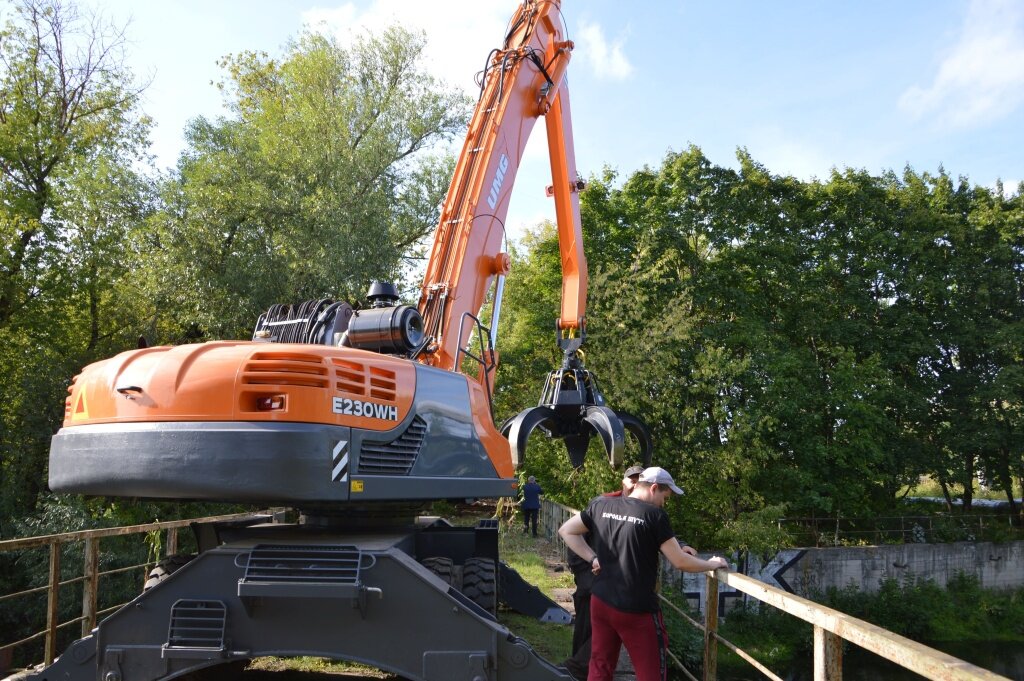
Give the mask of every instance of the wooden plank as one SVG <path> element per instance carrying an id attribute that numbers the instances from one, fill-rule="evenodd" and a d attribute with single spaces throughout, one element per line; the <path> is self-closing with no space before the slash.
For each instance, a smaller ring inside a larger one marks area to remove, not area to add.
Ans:
<path id="1" fill-rule="evenodd" d="M 717 677 L 717 633 L 719 598 L 718 580 L 713 572 L 706 572 L 705 616 L 704 667 L 704 681 L 715 681 Z"/>
<path id="2" fill-rule="evenodd" d="M 759 662 L 748 653 L 731 642 L 716 633 L 715 637 L 720 644 L 724 645 L 737 655 L 746 661 L 767 677 L 773 681 L 783 681 L 783 679 L 775 674 L 769 669 Z M 684 612 L 674 603 L 666 598 L 662 594 L 658 594 L 660 601 L 676 612 L 676 614 L 703 633 L 706 629 L 704 625 L 698 622 Z M 677 662 L 680 668 L 687 674 L 690 674 L 682 666 L 681 662 Z"/>
<path id="3" fill-rule="evenodd" d="M 0 652 L 4 652 L 12 650 L 26 643 L 30 642 L 46 635 L 47 631 L 41 631 L 18 641 L 0 646 Z"/>
<path id="4" fill-rule="evenodd" d="M 173 527 L 167 529 L 167 545 L 165 555 L 168 556 L 178 554 L 178 527 Z"/>
<path id="5" fill-rule="evenodd" d="M 724 583 L 765 603 L 793 615 L 930 679 L 937 681 L 1010 681 L 1007 678 L 896 634 L 877 626 L 781 590 L 739 573 L 719 570 L 717 575 Z"/>
<path id="6" fill-rule="evenodd" d="M 91 538 L 85 542 L 85 553 L 83 574 L 84 578 L 82 604 L 82 623 L 81 636 L 86 637 L 96 625 L 96 614 L 98 591 L 99 538 Z"/>
<path id="7" fill-rule="evenodd" d="M 814 626 L 814 681 L 842 681 L 842 638 L 837 635 L 818 626 Z"/>
<path id="8" fill-rule="evenodd" d="M 754 658 L 748 653 L 716 633 L 715 638 L 738 656 L 743 659 L 769 679 L 773 681 L 785 681 L 775 674 L 769 669 Z"/>
<path id="9" fill-rule="evenodd" d="M 689 681 L 698 681 L 694 675 L 685 667 L 681 659 L 674 655 L 670 650 L 666 650 L 667 655 L 684 675 Z"/>
<path id="10" fill-rule="evenodd" d="M 54 540 L 50 545 L 49 570 L 49 585 L 47 609 L 47 619 L 44 658 L 45 665 L 51 665 L 56 656 L 56 639 L 58 624 L 60 568 L 60 557 L 62 544 Z"/>

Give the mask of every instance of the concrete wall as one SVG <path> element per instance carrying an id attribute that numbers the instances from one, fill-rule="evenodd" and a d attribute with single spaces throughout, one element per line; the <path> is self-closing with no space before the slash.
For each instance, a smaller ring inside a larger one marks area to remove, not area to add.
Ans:
<path id="1" fill-rule="evenodd" d="M 739 571 L 759 580 L 800 596 L 811 597 L 832 587 L 842 589 L 852 585 L 863 592 L 874 593 L 885 579 L 901 580 L 909 576 L 930 579 L 942 587 L 960 572 L 978 577 L 982 587 L 988 589 L 1010 589 L 1024 586 L 1024 540 L 997 544 L 986 542 L 960 542 L 948 544 L 912 544 L 859 547 L 811 548 L 783 550 L 766 563 L 751 557 L 746 564 L 738 566 Z M 680 573 L 663 561 L 663 582 L 685 592 L 694 607 L 703 598 L 705 576 Z M 741 593 L 723 590 L 720 595 L 726 610 L 732 599 L 740 599 Z"/>

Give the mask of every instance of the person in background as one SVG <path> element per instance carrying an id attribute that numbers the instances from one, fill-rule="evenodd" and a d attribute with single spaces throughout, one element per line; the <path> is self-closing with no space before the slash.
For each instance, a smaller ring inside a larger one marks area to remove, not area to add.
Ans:
<path id="1" fill-rule="evenodd" d="M 530 475 L 522 490 L 523 498 L 521 505 L 521 509 L 523 513 L 523 520 L 524 524 L 523 529 L 524 534 L 528 532 L 532 523 L 532 537 L 537 538 L 537 526 L 540 507 L 540 496 L 543 492 L 542 488 L 536 481 L 535 476 Z"/>
<path id="2" fill-rule="evenodd" d="M 620 647 L 624 644 L 634 665 L 637 681 L 664 681 L 667 673 L 666 655 L 667 637 L 655 589 L 658 574 L 659 554 L 664 555 L 675 568 L 689 572 L 699 572 L 728 567 L 727 561 L 717 556 L 705 561 L 685 551 L 675 535 L 663 506 L 672 495 L 683 493 L 668 472 L 658 467 L 650 467 L 641 473 L 635 486 L 628 496 L 595 498 L 584 512 L 567 520 L 557 531 L 568 548 L 590 562 L 595 577 L 591 600 L 592 649 L 587 676 L 588 681 L 611 681 L 618 661 Z M 589 545 L 585 535 L 592 535 Z"/>

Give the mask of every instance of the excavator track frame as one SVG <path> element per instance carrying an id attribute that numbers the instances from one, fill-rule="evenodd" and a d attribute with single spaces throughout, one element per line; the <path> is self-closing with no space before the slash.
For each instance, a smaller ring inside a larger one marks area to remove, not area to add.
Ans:
<path id="1" fill-rule="evenodd" d="M 236 665 L 258 656 L 311 656 L 361 663 L 397 674 L 411 681 L 572 681 L 572 677 L 537 654 L 524 640 L 514 635 L 480 604 L 497 602 L 499 584 L 509 579 L 497 565 L 497 525 L 484 520 L 478 528 L 452 527 L 442 520 L 416 529 L 336 530 L 288 524 L 254 525 L 225 531 L 226 542 L 183 564 L 102 622 L 87 636 L 73 643 L 51 666 L 23 677 L 29 681 L 57 679 L 68 681 L 163 681 L 218 665 Z M 462 573 L 469 586 L 453 584 L 452 572 Z M 560 610 L 563 623 L 569 615 L 548 601 L 549 613 Z M 449 578 L 438 574 L 441 561 L 447 565 Z"/>

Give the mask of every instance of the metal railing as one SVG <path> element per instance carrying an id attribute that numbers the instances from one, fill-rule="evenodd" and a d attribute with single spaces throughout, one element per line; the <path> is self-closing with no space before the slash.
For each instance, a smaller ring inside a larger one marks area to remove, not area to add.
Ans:
<path id="1" fill-rule="evenodd" d="M 842 677 L 842 641 L 848 641 L 927 678 L 941 680 L 1010 681 L 1004 677 L 861 620 L 768 585 L 742 574 L 719 570 L 706 573 L 704 622 L 698 622 L 662 596 L 663 603 L 704 633 L 703 681 L 714 681 L 717 677 L 718 644 L 722 644 L 753 666 L 768 678 L 778 681 L 783 680 L 746 652 L 718 634 L 719 590 L 721 585 L 727 585 L 779 610 L 812 624 L 814 633 L 814 681 L 839 681 Z M 166 555 L 177 552 L 177 530 L 192 524 L 241 520 L 254 517 L 254 513 L 237 514 L 91 530 L 4 541 L 0 541 L 0 552 L 47 548 L 49 552 L 49 576 L 47 585 L 0 596 L 0 602 L 43 592 L 47 593 L 46 628 L 14 643 L 0 644 L 0 654 L 45 636 L 44 664 L 51 664 L 56 656 L 57 630 L 80 622 L 82 635 L 87 635 L 96 625 L 98 618 L 121 607 L 124 603 L 97 612 L 99 577 L 152 566 L 148 563 L 99 571 L 100 540 L 109 537 L 167 531 Z M 79 582 L 83 583 L 81 616 L 64 622 L 58 622 L 59 588 Z M 82 575 L 61 581 L 61 549 L 71 542 L 84 542 L 85 556 Z M 544 499 L 541 523 L 547 536 L 557 538 L 557 528 L 577 511 Z M 699 681 L 673 654 L 673 662 L 692 681 Z M 559 539 L 558 544 L 564 556 L 566 549 Z"/>
<path id="2" fill-rule="evenodd" d="M 99 581 L 101 577 L 142 569 L 144 576 L 154 564 L 147 562 L 103 571 L 99 571 L 100 539 L 112 537 L 166 531 L 165 555 L 175 554 L 178 549 L 178 530 L 193 524 L 247 519 L 254 517 L 253 512 L 202 518 L 150 523 L 139 525 L 97 529 L 0 541 L 0 553 L 32 549 L 48 549 L 49 576 L 47 585 L 0 595 L 0 603 L 45 592 L 47 596 L 45 628 L 17 641 L 6 643 L 0 640 L 0 655 L 8 654 L 19 647 L 44 637 L 44 664 L 51 665 L 57 654 L 57 635 L 59 630 L 80 623 L 82 636 L 86 636 L 96 625 L 98 619 L 122 607 L 125 602 L 98 611 Z M 80 616 L 63 622 L 59 622 L 60 588 L 82 582 L 82 607 Z M 64 546 L 77 542 L 84 543 L 84 563 L 81 575 L 61 581 L 61 554 Z"/>
<path id="3" fill-rule="evenodd" d="M 784 681 L 745 651 L 718 634 L 719 588 L 725 585 L 753 597 L 758 601 L 813 625 L 813 660 L 815 681 L 840 681 L 842 677 L 842 648 L 845 640 L 927 678 L 942 681 L 1010 681 L 1007 678 L 864 621 L 769 585 L 742 574 L 723 570 L 705 573 L 707 581 L 703 606 L 704 622 L 699 622 L 662 595 L 660 601 L 704 634 L 703 669 L 702 681 L 715 681 L 717 677 L 718 644 L 722 644 L 772 681 Z M 542 511 L 542 522 L 547 536 L 556 540 L 564 557 L 566 548 L 557 535 L 557 527 L 578 511 L 544 499 Z M 671 651 L 670 657 L 681 672 L 692 681 L 699 681 Z"/>

